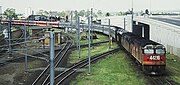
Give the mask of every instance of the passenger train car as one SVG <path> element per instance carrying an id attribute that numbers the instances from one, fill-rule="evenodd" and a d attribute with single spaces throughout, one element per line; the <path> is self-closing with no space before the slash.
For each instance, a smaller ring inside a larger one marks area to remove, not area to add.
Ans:
<path id="1" fill-rule="evenodd" d="M 37 26 L 49 26 L 56 27 L 60 27 L 62 23 L 63 24 L 68 23 L 69 24 L 68 20 L 64 19 L 65 18 L 55 17 L 51 17 L 53 16 L 48 17 L 43 15 L 30 15 L 27 19 L 23 20 L 13 20 L 12 19 L 11 24 L 19 25 L 23 25 L 26 24 L 24 25 Z M 7 20 L 2 20 L 1 23 L 6 24 L 7 24 L 11 21 Z"/>

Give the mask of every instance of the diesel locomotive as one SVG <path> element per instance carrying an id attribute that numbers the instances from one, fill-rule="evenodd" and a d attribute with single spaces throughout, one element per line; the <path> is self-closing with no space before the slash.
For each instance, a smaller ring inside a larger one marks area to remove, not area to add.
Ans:
<path id="1" fill-rule="evenodd" d="M 145 72 L 147 74 L 157 75 L 161 75 L 165 74 L 166 60 L 166 55 L 165 57 L 166 52 L 165 48 L 162 44 L 155 42 L 151 40 L 149 40 L 134 34 L 131 32 L 127 32 L 126 30 L 122 29 L 118 29 L 116 35 L 117 33 L 117 41 L 121 47 L 122 47 L 130 54 L 131 54 L 134 59 L 141 65 L 143 72 Z"/>

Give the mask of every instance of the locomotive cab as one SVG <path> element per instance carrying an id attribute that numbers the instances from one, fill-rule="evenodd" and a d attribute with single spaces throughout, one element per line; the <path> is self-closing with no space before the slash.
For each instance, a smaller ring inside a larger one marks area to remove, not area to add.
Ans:
<path id="1" fill-rule="evenodd" d="M 157 75 L 160 74 L 164 74 L 165 72 L 166 61 L 165 54 L 166 53 L 165 48 L 163 45 L 146 45 L 142 50 L 143 54 L 141 55 L 143 55 L 143 59 L 142 63 L 143 71 L 149 74 Z"/>

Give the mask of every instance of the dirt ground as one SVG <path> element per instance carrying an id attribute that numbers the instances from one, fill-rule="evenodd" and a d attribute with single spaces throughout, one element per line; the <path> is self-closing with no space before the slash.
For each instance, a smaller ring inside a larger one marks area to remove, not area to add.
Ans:
<path id="1" fill-rule="evenodd" d="M 46 59 L 48 59 L 46 60 L 36 58 L 28 57 L 28 69 L 29 70 L 25 71 L 25 63 L 24 58 L 19 59 L 15 61 L 6 63 L 2 65 L 1 64 L 3 61 L 8 60 L 9 60 L 6 54 L 4 53 L 0 53 L 0 85 L 31 85 L 32 83 L 42 71 L 48 64 L 47 60 L 48 61 L 49 56 L 48 55 L 50 55 L 43 52 L 45 52 L 49 50 L 49 48 L 48 47 L 44 47 L 48 49 L 46 49 L 42 48 L 42 42 L 38 42 L 37 40 L 32 41 L 32 42 L 27 44 L 27 47 L 29 47 L 27 54 L 28 54 L 32 55 L 36 57 L 37 56 Z M 19 53 L 16 53 L 19 55 L 14 54 L 12 55 L 13 57 L 11 58 L 17 58 L 25 56 L 23 54 L 18 54 L 24 52 L 19 51 Z M 20 46 L 21 47 L 16 46 L 18 47 L 13 47 L 15 48 L 24 49 Z M 41 55 L 37 55 L 35 54 L 39 54 L 36 52 L 40 52 Z M 62 47 L 57 47 L 58 49 Z M 41 68 L 39 69 L 37 71 L 37 68 Z"/>
<path id="2" fill-rule="evenodd" d="M 28 58 L 28 69 L 29 70 L 25 71 L 25 63 L 24 58 L 21 59 L 13 62 L 7 63 L 9 64 L 1 65 L 0 68 L 0 85 L 31 85 L 33 82 L 44 69 L 48 64 L 49 63 L 45 60 L 29 57 Z M 65 67 L 67 64 L 68 57 L 66 57 L 60 65 L 61 66 Z M 71 53 L 69 51 L 66 56 L 67 56 Z M 55 52 L 55 53 L 56 54 L 58 51 Z"/>
<path id="3" fill-rule="evenodd" d="M 28 65 L 29 68 L 28 69 L 29 71 L 25 71 L 25 63 L 23 62 L 18 62 L 10 63 L 0 67 L 0 85 L 31 85 L 32 82 L 41 71 L 31 71 L 33 69 L 37 67 L 45 67 L 47 64 L 47 62 L 45 61 L 34 59 L 30 59 L 30 61 L 28 63 L 29 67 Z"/>

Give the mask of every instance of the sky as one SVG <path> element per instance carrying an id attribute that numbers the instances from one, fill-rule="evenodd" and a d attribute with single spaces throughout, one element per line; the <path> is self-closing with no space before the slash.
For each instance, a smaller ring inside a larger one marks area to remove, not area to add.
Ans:
<path id="1" fill-rule="evenodd" d="M 15 8 L 17 13 L 25 13 L 27 9 L 28 8 L 35 11 L 35 12 L 39 10 L 56 11 L 73 10 L 78 10 L 94 8 L 96 10 L 109 11 L 107 12 L 116 11 L 127 11 L 127 10 L 132 8 L 132 1 L 133 1 L 133 5 L 134 11 L 138 11 L 142 10 L 149 9 L 153 11 L 164 10 L 180 10 L 180 0 L 4 0 L 0 0 L 0 6 L 2 6 L 2 9 L 3 11 L 8 8 Z"/>

